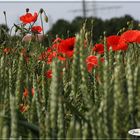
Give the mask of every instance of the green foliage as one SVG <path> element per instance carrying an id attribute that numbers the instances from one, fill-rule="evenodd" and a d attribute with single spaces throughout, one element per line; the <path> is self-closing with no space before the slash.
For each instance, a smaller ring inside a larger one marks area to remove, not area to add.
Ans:
<path id="1" fill-rule="evenodd" d="M 52 27 L 47 33 L 48 34 L 52 37 L 55 38 L 57 34 L 59 37 L 66 38 L 69 36 L 73 36 L 80 31 L 80 30 L 85 22 L 86 20 L 86 31 L 91 31 L 92 35 L 93 35 L 92 38 L 94 43 L 98 41 L 99 41 L 100 36 L 103 36 L 102 32 L 106 31 L 107 35 L 106 33 L 107 36 L 114 34 L 117 34 L 121 29 L 125 28 L 126 31 L 129 27 L 130 28 L 129 24 L 126 24 L 133 21 L 133 29 L 138 29 L 138 21 L 134 19 L 130 16 L 128 15 L 124 15 L 126 16 L 116 18 L 112 18 L 108 20 L 103 20 L 99 18 L 93 17 L 88 17 L 85 19 L 82 17 L 77 17 L 71 22 L 64 20 L 61 19 L 57 21 L 56 22 Z"/>
<path id="2" fill-rule="evenodd" d="M 6 40 L 6 38 L 7 40 L 9 35 L 8 34 L 9 29 L 5 24 L 0 24 L 0 43 L 4 43 Z"/>
<path id="3" fill-rule="evenodd" d="M 99 63 L 98 67 L 95 67 L 91 73 L 88 72 L 86 67 L 85 58 L 90 55 L 89 49 L 91 41 L 87 39 L 87 34 L 86 29 L 88 26 L 88 21 L 87 21 L 76 36 L 76 41 L 73 58 L 64 62 L 54 59 L 50 66 L 38 59 L 39 54 L 44 50 L 44 46 L 36 42 L 25 43 L 21 43 L 20 40 L 13 42 L 16 46 L 11 45 L 14 50 L 6 54 L 1 50 L 8 47 L 7 44 L 1 44 L 0 47 L 0 97 L 0 135 L 4 138 L 17 138 L 25 139 L 23 138 L 34 139 L 32 138 L 41 139 L 74 139 L 78 138 L 83 140 L 103 138 L 107 139 L 111 138 L 116 139 L 126 139 L 131 137 L 128 133 L 129 130 L 133 128 L 140 127 L 139 121 L 140 117 L 140 103 L 139 99 L 140 95 L 140 89 L 139 85 L 140 81 L 140 44 L 129 44 L 128 50 L 123 52 L 117 51 L 116 52 L 110 51 L 108 52 L 106 48 L 106 37 L 104 34 L 105 62 L 103 63 Z M 44 73 L 50 69 L 52 69 L 52 79 L 44 77 Z M 28 95 L 24 96 L 26 87 L 28 90 Z M 23 49 L 26 49 L 26 56 L 22 53 Z M 25 58 L 29 55 L 29 61 Z M 34 90 L 34 95 L 32 92 L 32 87 Z M 97 59 L 101 59 L 99 55 Z M 75 20 L 74 23 L 79 22 Z M 85 43 L 85 38 L 87 42 Z"/>

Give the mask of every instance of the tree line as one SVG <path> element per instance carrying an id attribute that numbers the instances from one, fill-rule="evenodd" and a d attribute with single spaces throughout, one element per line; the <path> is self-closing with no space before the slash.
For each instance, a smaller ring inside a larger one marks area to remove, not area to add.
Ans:
<path id="1" fill-rule="evenodd" d="M 47 34 L 54 38 L 57 36 L 64 38 L 68 37 L 73 36 L 80 31 L 80 30 L 84 23 L 86 23 L 86 30 L 92 33 L 92 37 L 93 41 L 98 41 L 98 40 L 103 34 L 103 32 L 106 32 L 106 35 L 118 34 L 118 31 L 125 30 L 129 29 L 127 28 L 135 29 L 139 29 L 139 21 L 134 19 L 134 18 L 129 15 L 125 15 L 121 17 L 116 17 L 106 20 L 102 20 L 101 18 L 93 17 L 89 17 L 85 19 L 86 18 L 81 17 L 77 17 L 73 20 L 70 22 L 66 20 L 62 19 L 59 19 L 52 27 L 48 32 Z"/>

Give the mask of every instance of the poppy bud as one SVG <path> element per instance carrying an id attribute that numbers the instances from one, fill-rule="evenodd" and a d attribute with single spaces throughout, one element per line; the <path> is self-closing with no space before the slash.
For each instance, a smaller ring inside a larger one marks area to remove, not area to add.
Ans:
<path id="1" fill-rule="evenodd" d="M 3 11 L 3 14 L 6 15 L 6 11 Z"/>
<path id="2" fill-rule="evenodd" d="M 44 10 L 41 8 L 40 11 L 41 15 L 42 14 Z"/>
<path id="3" fill-rule="evenodd" d="M 26 13 L 30 12 L 29 11 L 29 8 L 26 8 Z"/>
<path id="4" fill-rule="evenodd" d="M 47 24 L 48 22 L 48 18 L 45 14 L 45 20 Z"/>

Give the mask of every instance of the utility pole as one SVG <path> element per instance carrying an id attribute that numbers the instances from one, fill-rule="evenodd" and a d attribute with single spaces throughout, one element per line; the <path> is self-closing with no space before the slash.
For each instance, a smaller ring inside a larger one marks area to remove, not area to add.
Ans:
<path id="1" fill-rule="evenodd" d="M 86 18 L 86 4 L 85 0 L 82 0 L 83 10 L 83 17 Z"/>
<path id="2" fill-rule="evenodd" d="M 96 1 L 93 1 L 92 8 L 87 8 L 87 5 L 86 0 L 82 0 L 82 9 L 78 9 L 68 11 L 70 12 L 75 12 L 73 13 L 78 12 L 82 12 L 83 16 L 83 18 L 86 18 L 87 17 L 87 13 L 92 11 L 94 13 L 92 15 L 95 17 L 97 17 L 97 11 L 100 10 L 98 11 L 106 10 L 110 10 L 123 8 L 120 6 L 115 6 L 111 5 L 113 6 L 98 7 L 97 7 L 96 3 L 97 5 Z"/>

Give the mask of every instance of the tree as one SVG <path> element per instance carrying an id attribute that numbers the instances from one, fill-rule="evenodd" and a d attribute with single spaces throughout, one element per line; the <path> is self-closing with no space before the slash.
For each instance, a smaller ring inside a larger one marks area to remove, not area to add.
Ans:
<path id="1" fill-rule="evenodd" d="M 69 36 L 68 35 L 68 32 L 72 33 L 71 32 L 71 26 L 69 22 L 65 20 L 61 19 L 59 20 L 53 25 L 51 29 L 47 34 L 50 36 L 52 37 L 50 38 L 55 38 L 56 36 L 57 35 L 62 38 L 65 37 Z"/>

